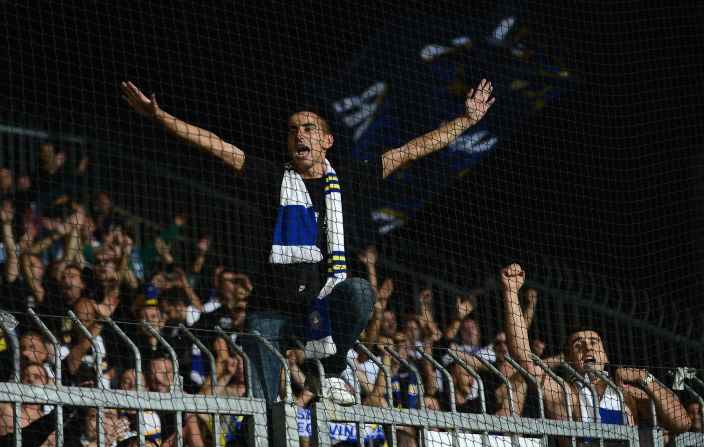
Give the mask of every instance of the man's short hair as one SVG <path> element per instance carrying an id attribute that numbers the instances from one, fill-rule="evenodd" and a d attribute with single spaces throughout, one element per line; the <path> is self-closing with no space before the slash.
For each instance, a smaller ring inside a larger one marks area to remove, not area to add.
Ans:
<path id="1" fill-rule="evenodd" d="M 323 129 L 321 129 L 327 133 L 332 134 L 331 122 L 328 118 L 325 112 L 319 108 L 310 105 L 304 104 L 298 104 L 294 109 L 289 116 L 289 117 L 295 114 L 308 112 L 316 115 L 322 123 Z"/>
<path id="2" fill-rule="evenodd" d="M 605 350 L 605 343 L 604 338 L 600 331 L 594 327 L 586 326 L 575 326 L 568 332 L 568 336 L 565 340 L 563 348 L 563 354 L 568 355 L 570 351 L 570 342 L 572 335 L 573 335 L 579 332 L 594 332 L 599 335 Z"/>

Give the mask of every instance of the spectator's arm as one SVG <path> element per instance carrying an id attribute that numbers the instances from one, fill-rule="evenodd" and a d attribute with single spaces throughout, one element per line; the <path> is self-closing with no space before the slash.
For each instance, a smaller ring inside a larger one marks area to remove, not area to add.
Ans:
<path id="1" fill-rule="evenodd" d="M 512 264 L 500 270 L 500 281 L 502 289 L 504 308 L 505 330 L 509 352 L 513 359 L 517 361 L 527 372 L 542 382 L 545 398 L 546 413 L 549 418 L 564 420 L 568 417 L 564 391 L 557 382 L 545 374 L 543 370 L 533 364 L 530 358 L 531 352 L 528 337 L 528 329 L 520 305 L 518 293 L 525 280 L 525 274 L 520 265 Z M 579 407 L 576 395 L 573 391 L 571 397 L 575 412 L 578 415 Z M 560 438 L 561 445 L 569 445 L 567 440 Z"/>
<path id="2" fill-rule="evenodd" d="M 191 266 L 191 272 L 195 274 L 200 274 L 202 270 L 205 263 L 207 253 L 209 250 L 211 238 L 207 236 L 200 239 L 196 245 L 197 251 L 196 256 Z"/>
<path id="3" fill-rule="evenodd" d="M 427 359 L 423 357 L 420 363 L 425 395 L 434 397 L 438 390 L 435 369 L 433 365 Z M 432 355 L 433 343 L 432 338 L 425 337 L 423 341 L 423 350 L 430 355 Z"/>
<path id="4" fill-rule="evenodd" d="M 538 292 L 534 289 L 527 289 L 526 294 L 526 303 L 523 309 L 523 314 L 526 321 L 526 327 L 530 328 L 533 322 L 538 300 Z"/>
<path id="5" fill-rule="evenodd" d="M 420 324 L 421 322 L 423 333 L 428 332 L 429 328 L 435 321 L 434 316 L 430 308 L 433 296 L 432 291 L 428 289 L 424 289 L 419 293 L 418 300 L 418 317 Z"/>
<path id="6" fill-rule="evenodd" d="M 42 284 L 41 278 L 35 277 L 32 270 L 32 262 L 30 254 L 22 254 L 20 258 L 21 262 L 22 273 L 27 285 L 37 302 L 42 303 L 44 302 L 45 294 L 45 290 Z"/>
<path id="7" fill-rule="evenodd" d="M 650 419 L 650 410 L 648 394 L 652 397 L 655 406 L 658 425 L 669 432 L 682 433 L 689 429 L 691 422 L 684 407 L 673 392 L 656 380 L 645 370 L 634 368 L 617 368 L 616 373 L 616 380 L 635 400 L 638 414 L 646 419 Z M 645 391 L 635 387 L 630 384 L 638 384 L 646 389 Z"/>
<path id="8" fill-rule="evenodd" d="M 69 353 L 65 360 L 68 374 L 75 375 L 80 368 L 83 356 L 91 349 L 91 345 L 90 340 L 81 334 L 77 343 L 71 348 Z M 102 324 L 98 321 L 94 321 L 88 328 L 92 337 L 94 338 L 100 335 L 102 331 Z"/>
<path id="9" fill-rule="evenodd" d="M 131 108 L 142 116 L 156 122 L 166 129 L 169 133 L 207 153 L 219 158 L 238 172 L 243 169 L 245 158 L 245 153 L 237 147 L 223 140 L 212 132 L 198 127 L 176 118 L 159 107 L 154 94 L 148 99 L 132 82 L 122 82 L 123 99 Z"/>
<path id="10" fill-rule="evenodd" d="M 378 295 L 379 291 L 378 284 L 378 279 L 376 267 L 377 255 L 377 250 L 376 246 L 372 244 L 368 246 L 359 254 L 358 258 L 360 262 L 365 266 L 367 273 L 367 277 L 370 284 L 377 295 Z"/>
<path id="11" fill-rule="evenodd" d="M 384 408 L 389 408 L 389 403 L 386 397 L 387 385 L 387 377 L 383 370 L 381 367 L 377 374 L 375 382 L 369 394 L 365 400 L 366 405 Z M 391 367 L 391 356 L 383 347 L 381 350 L 381 363 L 385 366 L 387 371 L 390 371 Z M 383 344 L 387 344 L 392 340 L 385 340 Z"/>
<path id="12" fill-rule="evenodd" d="M 13 228 L 14 214 L 14 207 L 10 201 L 3 201 L 0 210 L 0 219 L 2 227 L 2 239 L 4 244 L 6 255 L 5 270 L 3 279 L 6 284 L 13 284 L 19 275 L 20 269 L 20 265 L 17 253 L 17 246 Z"/>
<path id="13" fill-rule="evenodd" d="M 456 308 L 455 317 L 446 328 L 444 335 L 449 340 L 455 340 L 460 328 L 462 321 L 476 309 L 477 303 L 476 296 L 471 295 L 465 299 L 458 297 L 456 299 Z"/>
<path id="14" fill-rule="evenodd" d="M 480 121 L 493 103 L 495 98 L 490 98 L 493 88 L 490 82 L 482 80 L 478 86 L 476 91 L 473 89 L 468 92 L 465 102 L 465 113 L 433 131 L 416 138 L 398 148 L 386 152 L 382 155 L 383 171 L 383 178 L 387 177 L 400 168 L 413 161 L 431 154 L 445 147 L 451 143 L 463 133 Z"/>

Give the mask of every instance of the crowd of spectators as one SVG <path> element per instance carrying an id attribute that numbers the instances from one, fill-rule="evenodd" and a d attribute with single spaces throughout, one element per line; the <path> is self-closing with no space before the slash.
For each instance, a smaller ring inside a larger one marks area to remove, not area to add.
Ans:
<path id="1" fill-rule="evenodd" d="M 14 176 L 8 168 L 0 169 L 0 223 L 2 231 L 0 308 L 17 316 L 21 364 L 20 383 L 50 387 L 56 380 L 54 347 L 26 311 L 33 308 L 58 342 L 64 385 L 136 391 L 139 381 L 142 391 L 170 393 L 178 374 L 186 394 L 212 394 L 213 387 L 222 396 L 241 397 L 247 394 L 243 359 L 230 347 L 244 338 L 248 297 L 256 285 L 245 275 L 223 265 L 207 265 L 213 239 L 207 234 L 195 243 L 194 257 L 186 262 L 176 263 L 172 244 L 188 220 L 179 214 L 154 240 L 138 248 L 130 219 L 114 212 L 110 192 L 98 191 L 90 204 L 78 202 L 73 177 L 82 175 L 86 167 L 82 159 L 73 171 L 66 168 L 67 151 L 50 143 L 40 143 L 38 171 L 31 175 Z M 534 354 L 550 368 L 556 368 L 574 352 L 545 357 L 546 347 L 541 340 L 528 340 L 527 333 L 539 307 L 539 292 L 533 289 L 523 290 L 519 301 L 518 269 L 502 270 L 507 318 L 504 330 L 489 334 L 486 344 L 479 322 L 482 302 L 475 296 L 456 297 L 450 321 L 437 322 L 432 289 L 419 290 L 413 302 L 398 306 L 394 279 L 377 277 L 377 250 L 372 244 L 358 255 L 359 275 L 368 279 L 376 295 L 373 313 L 358 345 L 346 354 L 352 366 L 342 374 L 350 395 L 358 386 L 362 405 L 481 413 L 480 380 L 486 395 L 485 412 L 501 416 L 539 417 L 535 391 L 507 357 L 511 357 L 546 383 L 550 380 L 529 359 Z M 299 410 L 299 432 L 303 446 L 310 442 L 308 405 L 319 398 L 310 384 L 315 366 L 304 358 L 304 350 L 292 344 L 286 355 L 291 375 L 293 396 L 287 396 L 282 370 L 279 399 L 291 398 Z M 701 432 L 702 410 L 697 400 L 682 406 L 671 392 L 657 388 L 655 399 L 667 400 L 668 408 L 659 408 L 658 421 L 673 435 L 688 430 Z M 136 435 L 136 413 L 128 410 L 105 409 L 105 445 L 131 445 Z M 86 446 L 96 444 L 96 409 L 75 409 L 64 432 L 67 444 Z M 24 404 L 20 423 L 28 434 L 36 433 L 37 445 L 54 445 L 55 436 L 45 423 L 55 409 L 51 406 Z M 172 412 L 145 412 L 145 434 L 150 444 L 168 446 L 174 443 L 176 422 Z M 188 446 L 199 447 L 212 443 L 213 416 L 205 414 L 184 414 L 182 436 Z M 641 370 L 621 369 L 617 374 L 634 397 L 629 423 L 647 423 L 649 416 L 643 405 L 649 396 L 638 393 L 631 383 L 652 382 Z M 222 417 L 221 445 L 243 445 L 243 416 Z M 118 322 L 139 349 L 144 374 L 138 380 L 134 357 L 104 318 Z M 5 439 L 13 433 L 13 404 L 3 402 L 0 406 L 0 438 Z M 9 381 L 13 374 L 6 334 L 2 334 L 0 380 Z M 400 445 L 416 446 L 419 435 L 414 427 L 402 426 L 396 431 Z M 206 355 L 184 333 L 191 330 L 215 356 L 216 371 L 211 371 Z M 545 395 L 548 418 L 565 419 L 557 405 L 564 397 Z M 591 348 L 583 374 L 598 363 L 604 345 Z M 383 430 L 366 430 L 368 442 L 384 438 Z M 178 359 L 178 372 L 164 344 L 172 346 Z M 451 373 L 452 383 L 435 366 L 439 364 Z M 229 340 L 214 331 L 216 325 L 223 329 Z M 408 314 L 399 315 L 396 309 L 412 309 Z"/>

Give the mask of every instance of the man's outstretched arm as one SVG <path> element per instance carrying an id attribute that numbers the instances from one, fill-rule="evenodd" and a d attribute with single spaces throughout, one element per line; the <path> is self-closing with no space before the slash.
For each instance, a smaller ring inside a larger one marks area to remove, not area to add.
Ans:
<path id="1" fill-rule="evenodd" d="M 445 147 L 456 139 L 467 130 L 481 120 L 494 102 L 495 98 L 490 98 L 493 90 L 491 83 L 483 79 L 476 89 L 471 89 L 467 95 L 464 114 L 443 125 L 439 128 L 414 139 L 400 147 L 386 152 L 382 155 L 383 169 L 383 178 L 387 177 L 410 162 L 429 155 Z"/>
<path id="2" fill-rule="evenodd" d="M 241 149 L 223 140 L 213 133 L 181 120 L 169 114 L 159 107 L 154 94 L 149 98 L 143 94 L 141 90 L 130 81 L 120 83 L 123 94 L 122 98 L 131 108 L 142 116 L 158 123 L 169 132 L 181 140 L 195 146 L 201 150 L 219 158 L 232 167 L 235 171 L 240 172 L 244 166 L 245 154 Z"/>

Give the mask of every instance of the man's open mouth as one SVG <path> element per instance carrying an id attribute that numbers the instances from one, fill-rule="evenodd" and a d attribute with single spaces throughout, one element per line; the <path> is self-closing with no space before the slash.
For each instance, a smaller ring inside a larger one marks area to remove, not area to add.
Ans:
<path id="1" fill-rule="evenodd" d="M 583 361 L 585 364 L 589 364 L 593 366 L 595 363 L 596 365 L 596 359 L 592 356 L 588 356 L 584 357 Z"/>
<path id="2" fill-rule="evenodd" d="M 310 149 L 304 146 L 299 146 L 296 150 L 296 157 L 303 158 L 307 158 L 310 154 Z"/>

